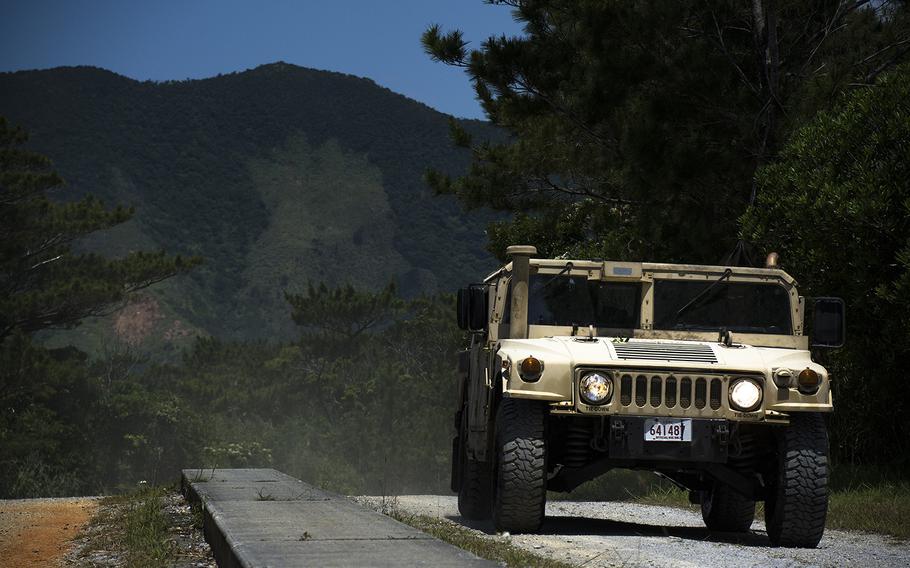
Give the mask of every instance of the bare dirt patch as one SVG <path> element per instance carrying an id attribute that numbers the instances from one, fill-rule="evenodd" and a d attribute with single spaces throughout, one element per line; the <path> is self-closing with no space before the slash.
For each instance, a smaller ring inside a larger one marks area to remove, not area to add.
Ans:
<path id="1" fill-rule="evenodd" d="M 133 346 L 140 344 L 151 335 L 158 322 L 164 318 L 157 300 L 150 295 L 136 294 L 126 306 L 117 313 L 113 324 L 115 332 L 120 339 Z"/>
<path id="2" fill-rule="evenodd" d="M 97 498 L 57 498 L 53 499 L 0 500 L 0 557 L 4 567 L 9 568 L 62 565 L 63 559 L 72 546 L 72 541 L 86 525 L 97 507 Z"/>

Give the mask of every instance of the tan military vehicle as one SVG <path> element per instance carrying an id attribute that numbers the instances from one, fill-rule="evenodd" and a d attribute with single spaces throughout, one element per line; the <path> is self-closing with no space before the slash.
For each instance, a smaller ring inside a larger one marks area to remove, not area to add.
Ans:
<path id="1" fill-rule="evenodd" d="M 778 267 L 758 268 L 534 258 L 535 247 L 513 246 L 507 250 L 512 260 L 483 281 L 458 291 L 458 325 L 470 333 L 471 345 L 459 355 L 460 380 L 453 446 L 452 490 L 458 493 L 459 512 L 468 519 L 492 518 L 498 531 L 535 532 L 543 522 L 547 490 L 567 492 L 615 467 L 655 471 L 688 491 L 692 501 L 699 504 L 709 530 L 739 532 L 750 529 L 757 501 L 764 501 L 767 530 L 772 545 L 814 547 L 822 536 L 827 509 L 828 441 L 822 414 L 833 410 L 829 373 L 810 358 L 810 347 L 839 347 L 844 341 L 844 306 L 838 298 L 815 298 L 811 341 L 804 327 L 807 306 L 792 277 Z"/>

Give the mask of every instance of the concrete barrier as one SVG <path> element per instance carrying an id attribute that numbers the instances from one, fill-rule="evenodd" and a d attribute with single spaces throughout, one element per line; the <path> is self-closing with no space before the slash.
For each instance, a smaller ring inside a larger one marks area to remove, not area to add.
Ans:
<path id="1" fill-rule="evenodd" d="M 189 500 L 201 503 L 203 510 L 203 531 L 220 567 L 383 566 L 497 566 L 492 563 L 376 512 L 363 507 L 342 496 L 319 489 L 272 469 L 189 469 L 182 472 L 183 491 Z"/>

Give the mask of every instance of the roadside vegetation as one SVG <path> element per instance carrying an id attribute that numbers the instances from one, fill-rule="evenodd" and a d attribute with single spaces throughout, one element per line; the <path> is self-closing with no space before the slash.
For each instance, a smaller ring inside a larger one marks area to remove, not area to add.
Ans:
<path id="1" fill-rule="evenodd" d="M 423 515 L 414 515 L 395 510 L 385 512 L 397 520 L 427 533 L 446 542 L 486 559 L 501 563 L 509 567 L 550 568 L 568 568 L 572 565 L 524 550 L 508 542 L 508 537 L 498 536 L 481 536 L 466 528 L 455 524 L 447 520 Z"/>
<path id="2" fill-rule="evenodd" d="M 163 499 L 168 490 L 162 487 L 145 487 L 128 493 L 102 499 L 98 507 L 98 511 L 84 532 L 88 537 L 85 545 L 80 548 L 78 557 L 81 561 L 91 564 L 91 556 L 101 550 L 120 559 L 118 563 L 130 567 L 161 567 L 172 566 L 176 556 L 176 547 L 170 532 L 171 522 L 165 513 Z"/>
<path id="3" fill-rule="evenodd" d="M 461 342 L 458 330 L 449 321 L 453 309 L 451 297 L 404 301 L 390 288 L 378 293 L 363 293 L 347 287 L 336 289 L 314 286 L 304 294 L 290 297 L 289 313 L 299 324 L 301 340 L 289 344 L 237 343 L 199 338 L 178 364 L 151 363 L 127 349 L 109 353 L 108 360 L 54 359 L 52 354 L 35 347 L 27 353 L 40 358 L 21 395 L 24 411 L 6 426 L 5 451 L 0 457 L 0 490 L 7 496 L 26 496 L 109 493 L 128 489 L 144 479 L 155 485 L 176 480 L 182 468 L 243 467 L 273 467 L 323 487 L 348 494 L 445 491 L 448 482 L 450 437 L 448 417 L 455 381 L 451 355 Z M 44 421 L 30 416 L 40 411 Z"/>
<path id="4" fill-rule="evenodd" d="M 127 551 L 129 564 L 137 566 L 165 566 L 171 563 L 174 555 L 174 549 L 168 538 L 169 521 L 163 510 L 163 497 L 166 489 L 154 487 L 142 490 L 132 496 L 124 510 L 124 515 L 121 521 L 123 526 L 122 545 Z"/>
<path id="5" fill-rule="evenodd" d="M 890 535 L 903 539 L 910 539 L 910 480 L 904 472 L 874 467 L 858 467 L 845 465 L 836 465 L 833 469 L 827 526 L 831 528 L 850 530 L 858 530 Z"/>
<path id="6" fill-rule="evenodd" d="M 831 529 L 862 531 L 887 535 L 902 539 L 910 539 L 910 482 L 904 474 L 873 467 L 859 467 L 846 465 L 833 467 L 830 484 L 829 505 L 826 526 Z M 688 493 L 665 481 L 643 474 L 644 479 L 635 479 L 626 485 L 638 491 L 645 487 L 640 493 L 628 492 L 624 499 L 639 503 L 684 508 L 698 513 L 700 507 L 689 502 Z M 610 478 L 602 478 L 583 490 L 579 499 L 588 498 L 596 499 L 599 491 Z M 764 521 L 763 503 L 759 503 L 756 509 L 756 519 Z"/>

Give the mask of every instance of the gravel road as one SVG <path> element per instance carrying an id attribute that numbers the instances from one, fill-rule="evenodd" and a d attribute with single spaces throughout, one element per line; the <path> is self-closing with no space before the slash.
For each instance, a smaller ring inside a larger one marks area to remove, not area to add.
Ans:
<path id="1" fill-rule="evenodd" d="M 794 549 L 770 548 L 762 522 L 754 521 L 751 534 L 708 534 L 698 513 L 674 508 L 627 503 L 551 501 L 547 506 L 547 519 L 540 534 L 501 536 L 492 534 L 492 524 L 467 521 L 459 516 L 455 496 L 414 495 L 397 497 L 397 507 L 405 512 L 443 518 L 472 530 L 482 537 L 493 539 L 509 538 L 512 544 L 555 559 L 586 567 L 647 566 L 691 567 L 715 566 L 732 567 L 772 566 L 777 567 L 820 566 L 910 566 L 910 544 L 878 535 L 828 530 L 817 549 Z M 376 506 L 380 498 L 362 496 L 359 501 Z"/>

